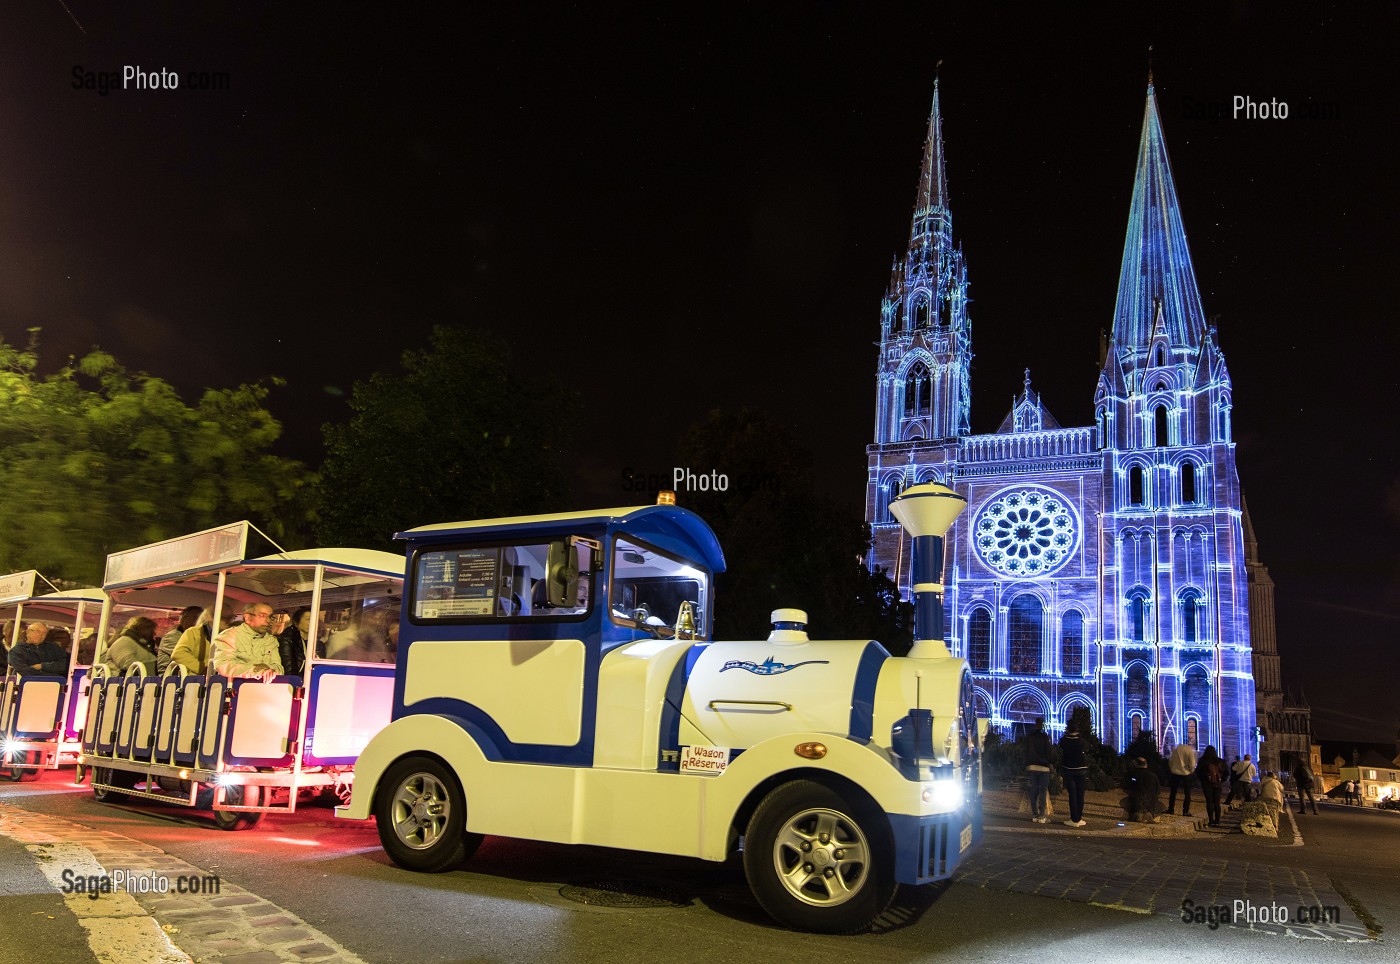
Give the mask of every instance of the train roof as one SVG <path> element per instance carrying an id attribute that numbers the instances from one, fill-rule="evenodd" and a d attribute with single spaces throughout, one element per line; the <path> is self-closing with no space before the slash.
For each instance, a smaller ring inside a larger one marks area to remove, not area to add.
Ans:
<path id="1" fill-rule="evenodd" d="M 418 542 L 442 542 L 464 537 L 474 541 L 501 538 L 515 539 L 533 536 L 556 536 L 578 529 L 602 527 L 613 533 L 623 532 L 656 542 L 663 548 L 694 557 L 716 573 L 723 571 L 725 566 L 722 550 L 714 533 L 701 517 L 691 511 L 675 505 L 644 505 L 528 516 L 507 517 L 429 525 L 414 528 L 396 534 L 395 538 Z"/>

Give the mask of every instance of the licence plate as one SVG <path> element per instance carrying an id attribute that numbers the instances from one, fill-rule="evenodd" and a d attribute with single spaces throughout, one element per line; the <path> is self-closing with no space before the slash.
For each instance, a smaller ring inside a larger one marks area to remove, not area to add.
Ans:
<path id="1" fill-rule="evenodd" d="M 960 834 L 960 853 L 966 850 L 972 844 L 972 830 L 970 825 L 963 827 Z"/>

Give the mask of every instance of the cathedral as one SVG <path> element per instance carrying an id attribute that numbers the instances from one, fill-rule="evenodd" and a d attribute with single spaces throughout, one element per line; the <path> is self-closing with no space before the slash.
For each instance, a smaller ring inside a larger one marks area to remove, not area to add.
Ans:
<path id="1" fill-rule="evenodd" d="M 969 506 L 946 536 L 945 601 L 947 642 L 972 668 L 978 714 L 1007 734 L 1042 716 L 1053 734 L 1061 733 L 1075 707 L 1088 707 L 1102 741 L 1122 751 L 1144 729 L 1154 732 L 1163 751 L 1181 742 L 1281 765 L 1256 706 L 1256 666 L 1270 671 L 1259 699 L 1280 703 L 1271 595 L 1254 588 L 1257 606 L 1267 594 L 1267 632 L 1251 637 L 1251 584 L 1260 570 L 1237 474 L 1231 420 L 1234 390 L 1216 330 L 1208 324 L 1194 275 L 1154 93 L 1149 83 L 1116 303 L 1092 398 L 1093 424 L 1063 427 L 1043 404 L 1026 369 L 1011 408 L 993 434 L 971 434 L 969 366 L 973 358 L 967 263 L 953 236 L 937 83 L 935 88 L 906 256 L 896 261 L 881 306 L 874 444 L 869 445 L 866 514 L 874 537 L 869 563 L 885 569 L 908 597 L 910 546 L 888 506 L 905 487 L 939 481 L 965 496 Z"/>

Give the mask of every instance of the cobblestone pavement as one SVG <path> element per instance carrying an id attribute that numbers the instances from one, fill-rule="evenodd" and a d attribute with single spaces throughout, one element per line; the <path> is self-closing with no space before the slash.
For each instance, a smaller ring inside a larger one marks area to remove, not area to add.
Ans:
<path id="1" fill-rule="evenodd" d="M 87 933 L 89 945 L 98 961 L 138 961 L 165 964 L 194 961 L 239 964 L 330 961 L 363 964 L 360 958 L 298 917 L 236 885 L 221 882 L 215 891 L 201 894 L 176 893 L 179 879 L 204 882 L 207 872 L 132 838 L 0 804 L 0 832 L 25 845 L 50 883 L 59 891 L 69 881 L 122 871 L 144 875 L 161 875 L 170 882 L 170 893 L 100 893 L 95 899 L 84 892 L 65 895 L 65 903 Z"/>
<path id="2" fill-rule="evenodd" d="M 1324 875 L 1260 860 L 1227 857 L 1211 858 L 1152 852 L 1096 843 L 1091 834 L 1070 832 L 1037 835 L 989 833 L 955 879 L 961 883 L 989 889 L 1071 900 L 1144 914 L 1163 914 L 1185 920 L 1187 911 L 1204 926 L 1228 926 L 1287 936 L 1350 942 L 1376 938 Z M 1332 920 L 1313 924 L 1314 916 L 1334 916 Z M 1298 851 L 1280 850 L 1280 858 Z"/>

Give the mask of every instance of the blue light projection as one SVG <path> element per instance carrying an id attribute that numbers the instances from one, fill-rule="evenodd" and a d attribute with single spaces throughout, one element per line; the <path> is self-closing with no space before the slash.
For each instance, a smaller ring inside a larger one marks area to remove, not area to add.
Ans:
<path id="1" fill-rule="evenodd" d="M 1068 503 L 1051 490 L 1034 487 L 1007 490 L 990 498 L 978 512 L 972 535 L 978 556 L 987 567 L 1010 576 L 1029 576 L 1054 573 L 1071 559 L 1078 540 L 1079 529 Z"/>
<path id="2" fill-rule="evenodd" d="M 1258 753 L 1241 496 L 1231 432 L 1232 383 L 1214 330 L 1206 326 L 1152 86 L 1148 90 L 1112 332 L 1093 397 L 1094 425 L 1063 428 L 1031 388 L 1029 372 L 996 433 L 971 434 L 969 376 L 972 355 L 965 260 L 952 235 L 937 83 L 935 88 L 906 256 L 895 261 L 882 303 L 874 443 L 868 447 L 867 517 L 875 537 L 869 563 L 887 569 L 909 595 L 909 545 L 887 512 L 890 498 L 915 480 L 936 477 L 968 498 L 969 508 L 948 533 L 945 590 L 949 647 L 972 662 L 977 710 L 1006 731 L 1042 715 L 1060 733 L 1076 706 L 1089 706 L 1104 742 L 1123 750 L 1138 731 L 1151 728 L 1164 748 L 1185 740 L 1231 754 Z"/>

